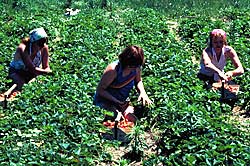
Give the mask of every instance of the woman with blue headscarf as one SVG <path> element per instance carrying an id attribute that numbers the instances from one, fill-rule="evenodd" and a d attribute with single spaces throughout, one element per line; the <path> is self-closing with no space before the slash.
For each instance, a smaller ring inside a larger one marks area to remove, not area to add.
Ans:
<path id="1" fill-rule="evenodd" d="M 32 79 L 39 75 L 44 74 L 50 73 L 52 72 L 49 66 L 49 56 L 48 45 L 46 44 L 47 40 L 47 35 L 44 29 L 42 28 L 38 28 L 33 30 L 29 33 L 29 37 L 22 39 L 14 54 L 14 58 L 11 62 L 10 64 L 9 73 L 8 77 L 13 80 L 13 84 L 16 84 L 17 86 L 15 90 L 20 91 L 21 91 L 22 87 L 25 83 L 27 83 Z"/>

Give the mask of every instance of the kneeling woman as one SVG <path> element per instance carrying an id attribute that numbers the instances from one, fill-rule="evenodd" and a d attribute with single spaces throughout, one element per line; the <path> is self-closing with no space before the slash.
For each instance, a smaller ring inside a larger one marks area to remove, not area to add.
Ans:
<path id="1" fill-rule="evenodd" d="M 200 70 L 198 74 L 198 78 L 199 78 L 205 82 L 208 81 L 210 85 L 211 84 L 215 82 L 221 82 L 222 80 L 229 81 L 234 77 L 240 75 L 244 73 L 244 71 L 243 67 L 235 50 L 231 47 L 227 45 L 226 34 L 226 32 L 221 29 L 214 29 L 214 30 L 210 32 L 208 47 L 206 47 L 203 51 L 201 59 Z M 234 70 L 228 71 L 224 74 L 224 68 L 226 65 L 227 58 L 231 60 L 235 68 Z"/>
<path id="2" fill-rule="evenodd" d="M 153 102 L 149 98 L 145 91 L 141 76 L 141 67 L 144 62 L 144 53 L 141 47 L 135 46 L 130 46 L 125 48 L 123 52 L 119 55 L 119 60 L 112 63 L 108 65 L 103 74 L 99 84 L 97 88 L 96 93 L 94 99 L 94 104 L 106 110 L 114 112 L 115 117 L 117 115 L 117 111 L 121 111 L 126 119 L 130 121 L 135 121 L 136 117 L 133 115 L 134 111 L 134 107 L 128 105 L 126 101 L 129 96 L 130 92 L 133 88 L 135 86 L 139 94 L 138 101 L 142 101 L 144 106 L 146 104 L 150 105 Z"/>
<path id="3" fill-rule="evenodd" d="M 27 83 L 32 79 L 39 75 L 48 73 L 52 72 L 49 66 L 49 56 L 48 45 L 46 44 L 47 40 L 47 35 L 44 29 L 42 28 L 38 28 L 31 31 L 29 37 L 23 39 L 17 48 L 15 53 L 14 54 L 14 58 L 12 62 L 10 64 L 9 75 L 8 77 L 13 80 L 13 84 L 17 84 L 17 88 L 14 90 L 21 91 L 22 87 L 25 83 Z M 42 65 L 42 68 L 40 68 L 40 65 Z"/>

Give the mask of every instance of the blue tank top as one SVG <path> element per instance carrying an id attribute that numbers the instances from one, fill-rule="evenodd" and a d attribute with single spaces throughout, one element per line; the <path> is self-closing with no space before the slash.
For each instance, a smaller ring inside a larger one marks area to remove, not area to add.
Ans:
<path id="1" fill-rule="evenodd" d="M 123 71 L 120 63 L 119 62 L 115 62 L 113 63 L 117 63 L 116 69 L 117 73 L 117 76 L 110 86 L 107 89 L 108 92 L 117 99 L 121 101 L 126 101 L 126 100 L 129 96 L 130 91 L 132 90 L 135 84 L 134 77 L 135 79 L 136 74 L 136 70 L 134 70 L 127 75 L 128 76 L 123 77 L 122 73 Z M 102 100 L 106 101 L 107 100 L 99 96 L 95 96 L 95 102 L 98 103 L 102 101 Z"/>
<path id="2" fill-rule="evenodd" d="M 134 77 L 135 79 L 136 74 L 136 70 L 134 70 L 129 74 L 127 76 L 123 77 L 122 74 L 123 71 L 120 63 L 118 62 L 116 69 L 117 73 L 117 77 L 116 78 L 112 83 L 107 89 L 107 90 L 110 94 L 116 98 L 121 101 L 125 101 L 129 96 L 130 91 L 132 90 L 135 84 Z M 132 80 L 130 82 L 126 83 L 128 80 Z M 127 84 L 125 85 L 121 87 L 119 86 L 123 85 L 123 84 Z"/>

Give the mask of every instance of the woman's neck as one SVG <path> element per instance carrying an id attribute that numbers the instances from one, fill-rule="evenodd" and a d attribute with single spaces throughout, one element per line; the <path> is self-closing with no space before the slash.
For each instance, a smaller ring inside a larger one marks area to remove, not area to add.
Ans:
<path id="1" fill-rule="evenodd" d="M 222 50 L 223 48 L 220 49 L 214 48 L 214 51 L 217 58 L 219 60 L 221 56 L 222 52 Z"/>
<path id="2" fill-rule="evenodd" d="M 124 68 L 122 72 L 122 76 L 124 77 L 130 74 L 133 70 L 134 69 L 126 68 L 128 67 Z"/>

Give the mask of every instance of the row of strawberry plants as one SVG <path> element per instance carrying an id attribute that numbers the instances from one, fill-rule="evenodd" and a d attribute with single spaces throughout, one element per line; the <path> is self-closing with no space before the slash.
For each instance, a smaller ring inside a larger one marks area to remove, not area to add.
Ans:
<path id="1" fill-rule="evenodd" d="M 115 142 L 110 142 L 102 139 L 100 133 L 106 130 L 100 124 L 103 118 L 103 110 L 97 108 L 92 105 L 94 92 L 103 70 L 108 63 L 116 59 L 119 52 L 128 44 L 137 44 L 144 48 L 146 57 L 146 63 L 143 67 L 143 75 L 145 87 L 155 104 L 152 108 L 144 109 L 149 112 L 142 124 L 147 128 L 154 126 L 160 130 L 158 149 L 158 156 L 153 156 L 144 161 L 145 165 L 155 164 L 159 162 L 166 164 L 173 163 L 178 164 L 182 163 L 189 164 L 231 164 L 244 164 L 249 158 L 248 138 L 249 134 L 239 131 L 234 125 L 230 124 L 220 111 L 219 94 L 211 92 L 204 92 L 201 82 L 196 79 L 197 65 L 193 63 L 191 58 L 194 54 L 198 58 L 206 38 L 209 29 L 206 23 L 202 18 L 189 21 L 184 19 L 176 22 L 183 28 L 174 33 L 169 29 L 168 18 L 151 9 L 144 9 L 132 10 L 128 8 L 119 8 L 111 10 L 91 9 L 72 17 L 67 17 L 58 9 L 49 10 L 42 14 L 38 12 L 14 14 L 9 18 L 9 11 L 2 15 L 2 24 L 5 30 L 2 36 L 2 45 L 6 50 L 0 53 L 4 56 L 0 60 L 6 64 L 1 72 L 3 76 L 7 74 L 7 64 L 11 59 L 11 55 L 19 41 L 18 37 L 27 35 L 29 29 L 39 26 L 44 26 L 49 34 L 49 45 L 51 49 L 51 67 L 53 71 L 53 76 L 39 77 L 36 82 L 26 86 L 20 98 L 9 105 L 9 110 L 4 110 L 4 119 L 1 123 L 1 129 L 7 136 L 3 136 L 2 150 L 2 162 L 25 163 L 44 163 L 72 164 L 76 163 L 95 164 L 106 161 L 112 160 L 112 155 L 105 151 L 107 146 L 116 146 Z M 192 29 L 193 36 L 189 37 L 184 33 L 189 33 L 189 26 L 200 26 Z M 217 20 L 215 24 L 224 25 L 221 20 Z M 1 89 L 4 90 L 5 82 L 1 83 Z M 239 159 L 233 157 L 240 152 Z M 205 26 L 201 35 L 197 35 L 201 30 Z M 192 40 L 197 36 L 200 40 Z M 184 40 L 177 40 L 180 36 Z M 9 41 L 14 42 L 10 46 Z M 11 32 L 12 37 L 8 37 Z"/>

